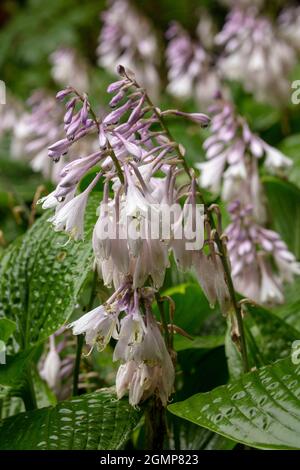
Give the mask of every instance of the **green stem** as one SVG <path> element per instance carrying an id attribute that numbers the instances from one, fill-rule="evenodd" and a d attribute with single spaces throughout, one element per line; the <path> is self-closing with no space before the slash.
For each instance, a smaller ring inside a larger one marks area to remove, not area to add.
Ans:
<path id="1" fill-rule="evenodd" d="M 22 397 L 23 399 L 26 411 L 28 411 L 33 410 L 37 408 L 37 405 L 35 393 L 32 377 L 31 369 L 29 366 L 27 370 L 26 385 L 24 389 Z"/>

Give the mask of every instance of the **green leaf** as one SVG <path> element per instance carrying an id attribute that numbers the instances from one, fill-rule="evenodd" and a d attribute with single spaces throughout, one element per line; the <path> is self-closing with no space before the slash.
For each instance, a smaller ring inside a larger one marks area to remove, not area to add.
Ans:
<path id="1" fill-rule="evenodd" d="M 201 333 L 201 327 L 206 319 L 210 316 L 212 311 L 205 296 L 198 283 L 184 283 L 168 289 L 161 295 L 171 296 L 176 305 L 174 323 L 182 328 L 191 335 L 197 335 Z"/>
<path id="2" fill-rule="evenodd" d="M 174 348 L 177 352 L 189 349 L 212 349 L 224 345 L 224 335 L 214 336 L 201 336 L 190 339 L 186 337 L 179 335 L 174 335 Z"/>
<path id="3" fill-rule="evenodd" d="M 299 338 L 299 333 L 290 325 L 273 313 L 258 305 L 255 306 L 247 305 L 246 312 L 244 319 L 244 324 L 250 368 L 263 366 L 273 362 L 274 358 L 281 359 L 288 357 L 291 353 L 292 342 Z M 240 353 L 238 351 L 230 336 L 230 325 L 226 334 L 225 347 L 231 379 L 232 378 L 238 378 L 243 372 L 243 367 Z"/>
<path id="4" fill-rule="evenodd" d="M 171 448 L 175 447 L 175 450 L 231 450 L 236 446 L 236 442 L 228 439 L 218 434 L 196 425 L 188 421 L 172 416 L 173 420 L 173 436 L 174 444 Z"/>
<path id="5" fill-rule="evenodd" d="M 96 218 L 96 209 L 99 203 L 99 194 L 91 197 L 86 211 L 85 228 L 85 240 L 80 242 L 68 241 L 67 234 L 55 232 L 48 221 L 49 212 L 45 213 L 33 226 L 22 239 L 18 239 L 9 249 L 2 258 L 0 265 L 0 316 L 4 316 L 16 322 L 17 327 L 16 338 L 23 350 L 32 345 L 45 339 L 67 321 L 76 306 L 81 288 L 89 272 L 92 268 L 92 253 L 91 234 Z"/>
<path id="6" fill-rule="evenodd" d="M 15 396 L 21 396 L 23 388 L 27 386 L 28 368 L 28 363 L 32 357 L 34 353 L 34 349 L 28 349 L 17 354 L 13 356 L 6 356 L 6 362 L 0 366 L 0 384 L 2 387 L 6 387 L 10 389 L 14 392 Z"/>
<path id="7" fill-rule="evenodd" d="M 6 318 L 0 318 L 0 340 L 1 340 L 5 343 L 6 343 L 16 328 L 16 323 Z"/>
<path id="8" fill-rule="evenodd" d="M 115 395 L 110 389 L 102 389 L 101 391 L 76 397 L 68 401 L 60 402 L 56 407 L 50 407 L 19 414 L 3 420 L 0 426 L 0 450 L 53 450 L 57 449 L 64 450 L 95 450 L 118 449 L 122 448 L 130 436 L 131 432 L 137 424 L 141 414 L 128 404 L 128 400 L 117 400 Z"/>
<path id="9" fill-rule="evenodd" d="M 293 166 L 289 172 L 289 180 L 295 184 L 299 186 L 300 178 L 300 134 L 295 134 L 286 138 L 279 143 L 279 148 L 282 152 L 293 160 Z"/>
<path id="10" fill-rule="evenodd" d="M 297 258 L 300 258 L 300 189 L 291 183 L 272 177 L 266 177 L 264 180 L 264 185 L 267 196 L 274 229 L 279 232 L 291 251 L 295 254 Z"/>
<path id="11" fill-rule="evenodd" d="M 300 449 L 300 366 L 294 365 L 288 358 L 245 375 L 241 378 L 227 385 L 219 387 L 209 392 L 195 395 L 182 402 L 171 404 L 168 408 L 171 412 L 180 417 L 218 433 L 226 437 L 253 447 L 264 449 Z"/>

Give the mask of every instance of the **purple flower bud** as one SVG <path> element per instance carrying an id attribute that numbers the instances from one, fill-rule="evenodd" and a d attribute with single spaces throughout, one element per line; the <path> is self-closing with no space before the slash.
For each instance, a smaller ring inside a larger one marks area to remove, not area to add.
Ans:
<path id="1" fill-rule="evenodd" d="M 49 151 L 62 154 L 63 153 L 68 150 L 69 146 L 69 141 L 66 139 L 61 139 L 53 144 L 49 147 L 48 148 Z"/>
<path id="2" fill-rule="evenodd" d="M 131 124 L 135 123 L 141 116 L 142 111 L 142 107 L 144 103 L 145 99 L 145 95 L 143 95 L 140 100 L 138 104 L 133 110 L 128 119 L 128 123 Z"/>
<path id="3" fill-rule="evenodd" d="M 70 107 L 67 111 L 64 116 L 64 123 L 66 124 L 70 124 L 72 120 L 74 109 L 74 107 Z"/>
<path id="4" fill-rule="evenodd" d="M 60 101 L 62 100 L 73 91 L 72 90 L 71 88 L 66 88 L 66 89 L 59 91 L 56 95 L 56 99 Z"/>
<path id="5" fill-rule="evenodd" d="M 174 111 L 174 112 L 171 110 L 166 112 L 172 114 L 173 114 L 184 117 L 194 122 L 199 123 L 202 127 L 206 127 L 208 126 L 210 122 L 210 118 L 205 114 L 201 113 L 187 113 L 179 111 Z"/>
<path id="6" fill-rule="evenodd" d="M 66 132 L 68 139 L 73 139 L 76 132 L 79 128 L 81 124 L 81 113 L 78 113 L 75 117 L 71 123 L 67 128 Z"/>
<path id="7" fill-rule="evenodd" d="M 73 98 L 66 103 L 66 107 L 67 111 L 70 107 L 74 107 L 76 103 L 79 100 L 77 99 L 79 98 L 75 97 Z"/>
<path id="8" fill-rule="evenodd" d="M 114 107 L 121 101 L 124 96 L 124 92 L 122 90 L 120 91 L 113 97 L 109 103 L 109 106 L 113 108 Z"/>
<path id="9" fill-rule="evenodd" d="M 107 91 L 109 93 L 114 93 L 120 90 L 121 87 L 125 84 L 126 84 L 126 80 L 120 80 L 113 83 L 108 86 Z"/>
<path id="10" fill-rule="evenodd" d="M 125 112 L 130 108 L 131 104 L 130 100 L 123 105 L 110 113 L 104 118 L 103 123 L 107 125 L 112 124 L 116 124 Z"/>
<path id="11" fill-rule="evenodd" d="M 86 98 L 83 103 L 82 109 L 80 115 L 82 124 L 85 125 L 87 121 L 89 108 L 89 104 Z"/>

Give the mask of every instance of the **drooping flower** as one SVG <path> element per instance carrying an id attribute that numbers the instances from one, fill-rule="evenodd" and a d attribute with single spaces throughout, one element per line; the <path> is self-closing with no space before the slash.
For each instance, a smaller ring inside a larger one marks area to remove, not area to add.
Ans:
<path id="1" fill-rule="evenodd" d="M 220 88 L 220 81 L 216 70 L 213 66 L 212 56 L 205 50 L 199 40 L 193 40 L 185 30 L 177 23 L 173 22 L 165 35 L 169 41 L 166 51 L 166 57 L 168 68 L 168 78 L 169 82 L 167 90 L 176 97 L 183 98 L 195 97 L 202 106 L 209 105 L 215 94 Z"/>
<path id="2" fill-rule="evenodd" d="M 85 334 L 86 343 L 92 347 L 96 345 L 98 350 L 101 351 L 106 347 L 112 336 L 116 337 L 116 330 L 119 312 L 115 306 L 107 304 L 97 307 L 69 325 L 73 330 L 73 335 Z"/>
<path id="3" fill-rule="evenodd" d="M 127 0 L 113 0 L 108 2 L 109 7 L 101 16 L 103 23 L 102 29 L 99 38 L 99 44 L 97 50 L 99 65 L 105 68 L 115 75 L 117 66 L 121 63 L 130 70 L 134 70 L 137 79 L 149 92 L 152 97 L 156 97 L 159 89 L 159 79 L 157 68 L 159 61 L 159 52 L 158 43 L 152 27 L 148 20 Z"/>
<path id="4" fill-rule="evenodd" d="M 41 377 L 45 380 L 51 389 L 55 389 L 58 384 L 60 379 L 60 375 L 61 361 L 55 345 L 55 339 L 52 334 L 50 337 L 50 348 L 45 360 L 42 368 L 40 372 Z"/>
<path id="5" fill-rule="evenodd" d="M 265 205 L 263 191 L 260 183 L 258 166 L 261 162 L 269 172 L 274 173 L 284 172 L 292 165 L 292 161 L 277 149 L 271 146 L 251 131 L 245 119 L 236 113 L 232 103 L 219 97 L 211 108 L 213 114 L 211 125 L 212 135 L 206 139 L 203 145 L 207 160 L 196 165 L 200 170 L 200 186 L 208 189 L 215 194 L 222 192 L 223 199 L 229 202 L 239 198 L 241 203 L 247 204 L 251 201 L 258 220 L 265 219 Z"/>
<path id="6" fill-rule="evenodd" d="M 128 392 L 129 394 L 129 402 L 134 406 L 154 393 L 159 396 L 163 405 L 166 406 L 169 397 L 173 390 L 174 380 L 174 367 L 170 356 L 158 327 L 151 313 L 148 312 L 146 319 L 146 324 L 143 328 L 143 336 L 141 340 L 140 336 L 135 340 L 128 342 L 128 335 L 123 351 L 123 355 L 119 352 L 118 357 L 125 361 L 120 367 L 117 374 L 116 383 L 116 388 L 119 399 Z"/>
<path id="7" fill-rule="evenodd" d="M 239 81 L 244 85 L 246 90 L 254 94 L 258 100 L 268 102 L 276 105 L 284 103 L 289 99 L 290 88 L 289 75 L 296 62 L 296 57 L 294 49 L 280 34 L 277 27 L 266 17 L 259 15 L 254 5 L 247 8 L 235 7 L 229 14 L 223 29 L 216 37 L 216 44 L 223 47 L 223 53 L 218 62 L 218 66 L 226 78 Z"/>
<path id="8" fill-rule="evenodd" d="M 280 237 L 278 233 L 263 227 L 253 218 L 253 211 L 251 205 L 243 208 L 240 203 L 236 202 L 230 206 L 230 210 L 232 221 L 225 231 L 228 237 L 228 250 L 232 267 L 232 274 L 234 283 L 237 290 L 257 302 L 266 303 L 282 303 L 284 299 L 283 292 L 283 287 L 285 282 L 292 282 L 295 275 L 300 275 L 300 264 L 292 253 L 288 250 L 287 246 Z"/>

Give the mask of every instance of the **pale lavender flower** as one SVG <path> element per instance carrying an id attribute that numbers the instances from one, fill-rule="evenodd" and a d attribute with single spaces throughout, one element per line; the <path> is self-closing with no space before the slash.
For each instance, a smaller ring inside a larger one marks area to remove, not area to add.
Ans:
<path id="1" fill-rule="evenodd" d="M 41 377 L 45 380 L 51 389 L 55 389 L 59 384 L 60 377 L 61 361 L 55 345 L 55 338 L 52 334 L 49 339 L 50 345 L 49 351 L 46 357 L 42 368 L 40 372 Z"/>
<path id="2" fill-rule="evenodd" d="M 255 7 L 251 7 L 247 9 L 241 9 L 237 7 L 231 11 L 222 30 L 216 37 L 216 44 L 223 47 L 223 54 L 218 62 L 218 66 L 226 78 L 239 81 L 243 84 L 246 90 L 252 93 L 259 100 L 269 102 L 276 105 L 285 103 L 289 98 L 290 90 L 289 75 L 296 63 L 296 57 L 294 49 L 287 41 L 282 38 L 276 27 L 267 17 L 259 16 Z"/>
<path id="3" fill-rule="evenodd" d="M 116 383 L 116 389 L 118 397 L 121 398 L 128 392 L 129 396 L 129 402 L 134 406 L 143 400 L 154 394 L 158 395 L 163 405 L 166 406 L 169 397 L 173 390 L 175 374 L 171 358 L 168 352 L 164 341 L 157 324 L 150 310 L 148 310 L 144 323 L 139 327 L 139 334 L 135 339 L 130 333 L 124 336 L 123 341 L 118 350 L 117 359 L 123 359 L 124 363 L 120 367 L 117 374 Z"/>
<path id="4" fill-rule="evenodd" d="M 168 79 L 169 83 L 167 89 L 170 93 L 176 97 L 183 98 L 195 97 L 200 104 L 205 106 L 210 103 L 218 89 L 220 89 L 220 83 L 218 75 L 213 65 L 212 57 L 202 46 L 199 40 L 193 40 L 189 35 L 178 23 L 173 22 L 165 35 L 169 41 L 166 51 L 166 58 L 168 69 Z"/>
<path id="5" fill-rule="evenodd" d="M 57 183 L 60 177 L 60 173 L 65 163 L 80 155 L 92 150 L 94 146 L 94 142 L 90 139 L 78 142 L 78 139 L 74 145 L 68 139 L 64 138 L 64 131 L 61 124 L 63 117 L 63 111 L 60 105 L 50 96 L 45 92 L 40 90 L 35 92 L 28 101 L 28 110 L 22 112 L 16 119 L 14 123 L 12 137 L 11 149 L 13 157 L 19 159 L 24 158 L 29 160 L 30 164 L 34 171 L 39 171 L 47 178 Z M 52 161 L 48 158 L 48 154 L 52 157 L 53 161 L 58 163 L 54 165 Z M 46 151 L 48 146 L 50 146 L 50 150 Z M 55 140 L 55 144 L 49 145 Z M 63 159 L 59 161 L 62 155 Z"/>
<path id="6" fill-rule="evenodd" d="M 235 287 L 239 292 L 257 302 L 266 303 L 282 303 L 284 299 L 283 292 L 283 287 L 285 282 L 292 282 L 295 275 L 300 275 L 300 264 L 277 233 L 261 226 L 253 217 L 252 207 L 248 205 L 244 209 L 239 202 L 233 202 L 229 208 L 232 220 L 231 224 L 227 227 L 226 232 L 228 239 L 228 250 L 232 267 L 232 274 Z"/>
<path id="7" fill-rule="evenodd" d="M 278 18 L 279 30 L 281 34 L 292 46 L 299 54 L 300 50 L 300 6 L 291 6 L 283 9 L 281 13 Z"/>
<path id="8" fill-rule="evenodd" d="M 127 0 L 112 0 L 108 2 L 108 9 L 101 16 L 103 23 L 102 29 L 99 38 L 99 44 L 97 50 L 99 65 L 115 74 L 117 65 L 121 63 L 127 68 L 135 71 L 135 75 L 140 83 L 149 90 L 149 94 L 153 97 L 157 96 L 159 88 L 159 79 L 157 68 L 159 61 L 159 52 L 158 43 L 152 27 L 148 20 Z"/>
<path id="9" fill-rule="evenodd" d="M 212 135 L 206 139 L 203 145 L 206 152 L 206 161 L 195 165 L 201 170 L 199 182 L 201 186 L 208 189 L 215 194 L 222 192 L 223 199 L 229 202 L 238 198 L 247 205 L 251 201 L 254 207 L 255 214 L 259 220 L 265 219 L 265 205 L 263 192 L 259 178 L 258 165 L 261 160 L 269 172 L 274 173 L 285 171 L 292 165 L 292 161 L 275 148 L 271 146 L 251 131 L 245 119 L 237 114 L 232 103 L 219 97 L 210 109 L 213 113 L 211 124 Z"/>

